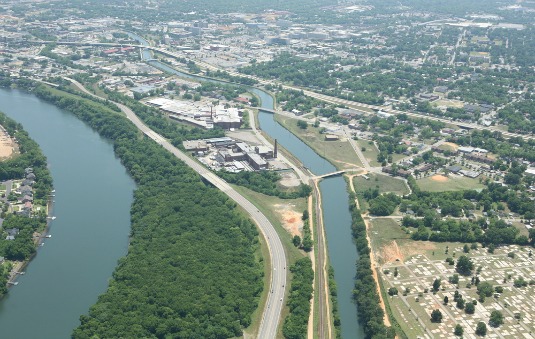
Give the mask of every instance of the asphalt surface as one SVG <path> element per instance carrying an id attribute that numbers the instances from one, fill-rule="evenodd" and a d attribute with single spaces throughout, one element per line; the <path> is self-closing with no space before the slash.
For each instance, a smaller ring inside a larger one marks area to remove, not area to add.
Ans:
<path id="1" fill-rule="evenodd" d="M 222 191 L 249 213 L 260 229 L 267 243 L 271 260 L 271 281 L 266 304 L 263 312 L 261 324 L 258 333 L 258 338 L 276 338 L 277 330 L 281 315 L 281 311 L 285 302 L 285 294 L 287 275 L 286 265 L 287 261 L 286 254 L 279 237 L 273 226 L 265 216 L 249 201 L 235 190 L 225 181 L 189 157 L 158 134 L 142 123 L 142 121 L 136 116 L 134 112 L 124 105 L 114 102 L 125 113 L 127 118 L 141 131 L 185 163 L 210 183 Z M 69 78 L 65 78 L 70 81 L 85 93 L 100 99 L 101 98 L 88 91 L 78 82 Z"/>

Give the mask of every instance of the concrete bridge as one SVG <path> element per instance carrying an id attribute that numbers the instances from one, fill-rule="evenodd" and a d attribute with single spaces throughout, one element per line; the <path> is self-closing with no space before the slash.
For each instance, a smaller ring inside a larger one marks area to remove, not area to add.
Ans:
<path id="1" fill-rule="evenodd" d="M 347 171 L 345 170 L 341 170 L 339 171 L 333 172 L 320 175 L 314 177 L 314 179 L 321 179 L 336 176 L 344 174 Z"/>
<path id="2" fill-rule="evenodd" d="M 313 180 L 319 180 L 325 178 L 332 177 L 336 176 L 341 175 L 347 172 L 352 172 L 361 171 L 364 169 L 360 168 L 352 168 L 348 169 L 345 169 L 328 173 L 315 176 L 312 177 Z"/>

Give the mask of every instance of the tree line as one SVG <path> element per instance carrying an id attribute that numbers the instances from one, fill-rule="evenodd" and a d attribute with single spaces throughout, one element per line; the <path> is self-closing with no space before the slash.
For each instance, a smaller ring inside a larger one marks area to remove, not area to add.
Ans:
<path id="1" fill-rule="evenodd" d="M 221 170 L 216 173 L 227 182 L 246 187 L 252 190 L 266 195 L 278 197 L 282 199 L 294 199 L 304 197 L 308 197 L 310 194 L 312 189 L 309 185 L 301 183 L 296 189 L 288 190 L 283 190 L 278 187 L 277 183 L 281 178 L 280 174 L 274 171 L 264 171 L 254 172 L 244 171 L 236 173 L 232 173 L 224 170 Z"/>
<path id="2" fill-rule="evenodd" d="M 364 220 L 362 219 L 360 211 L 353 202 L 350 202 L 350 209 L 352 220 L 352 232 L 359 256 L 356 265 L 357 270 L 355 280 L 355 287 L 353 291 L 353 297 L 357 305 L 358 315 L 358 320 L 363 326 L 366 338 L 394 338 L 396 334 L 394 329 L 386 327 L 383 321 L 384 313 L 380 305 L 380 300 L 377 291 L 377 286 L 371 267 L 370 250 L 366 235 L 366 226 Z"/>
<path id="3" fill-rule="evenodd" d="M 310 311 L 310 299 L 312 298 L 314 273 L 312 269 L 312 264 L 310 258 L 304 257 L 296 261 L 290 268 L 293 276 L 287 304 L 291 313 L 286 318 L 283 325 L 283 334 L 286 339 L 303 339 L 307 338 L 307 330 Z"/>

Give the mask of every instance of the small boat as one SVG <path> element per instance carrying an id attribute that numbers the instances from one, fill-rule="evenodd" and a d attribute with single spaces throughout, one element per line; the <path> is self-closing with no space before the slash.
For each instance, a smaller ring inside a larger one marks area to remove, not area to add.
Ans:
<path id="1" fill-rule="evenodd" d="M 23 271 L 18 274 L 23 275 L 25 274 L 25 271 Z"/>
<path id="2" fill-rule="evenodd" d="M 44 246 L 44 243 L 41 243 L 40 245 L 41 247 Z"/>
<path id="3" fill-rule="evenodd" d="M 45 238 L 50 238 L 53 236 L 49 234 L 45 236 L 47 237 Z"/>
<path id="4" fill-rule="evenodd" d="M 55 193 L 57 191 L 54 189 L 50 192 Z"/>

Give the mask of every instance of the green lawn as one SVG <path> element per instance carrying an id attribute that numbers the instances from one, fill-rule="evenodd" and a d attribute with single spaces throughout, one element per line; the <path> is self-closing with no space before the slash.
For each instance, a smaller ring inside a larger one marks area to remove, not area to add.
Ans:
<path id="1" fill-rule="evenodd" d="M 456 151 L 458 147 L 456 147 L 451 144 L 443 144 L 439 146 L 438 147 L 438 148 L 446 151 L 452 151 L 452 152 Z"/>
<path id="2" fill-rule="evenodd" d="M 433 192 L 452 191 L 474 189 L 481 189 L 485 187 L 484 185 L 480 183 L 478 178 L 472 178 L 457 176 L 450 175 L 446 181 L 438 181 L 431 178 L 433 177 L 428 177 L 416 180 L 421 190 L 426 191 Z"/>
<path id="3" fill-rule="evenodd" d="M 294 210 L 301 212 L 305 210 L 307 206 L 305 198 L 291 199 L 279 199 L 281 198 L 266 195 L 256 192 L 241 186 L 231 185 L 235 190 L 241 194 L 248 200 L 255 204 L 259 210 L 263 213 L 274 226 L 281 239 L 281 241 L 286 248 L 289 262 L 289 265 L 293 264 L 295 261 L 303 256 L 303 252 L 297 249 L 293 244 L 291 235 L 283 228 L 281 216 L 276 210 L 276 205 L 291 204 L 295 206 Z"/>
<path id="4" fill-rule="evenodd" d="M 366 180 L 363 176 L 354 177 L 354 183 L 355 189 L 357 193 L 366 191 L 369 188 L 373 189 L 378 187 L 380 193 L 392 192 L 399 195 L 404 195 L 409 193 L 407 186 L 403 180 L 396 178 L 384 175 L 378 174 L 373 174 L 368 174 L 369 180 Z"/>
<path id="5" fill-rule="evenodd" d="M 374 144 L 374 143 L 367 140 L 357 140 L 357 143 L 360 148 L 365 148 L 365 151 L 362 151 L 362 152 L 367 160 L 372 167 L 376 167 L 381 166 L 381 165 L 382 164 L 377 161 L 377 156 L 379 153 L 379 151 Z"/>
<path id="6" fill-rule="evenodd" d="M 286 116 L 276 115 L 276 119 L 286 128 L 308 145 L 315 150 L 316 153 L 330 161 L 333 165 L 339 169 L 362 167 L 361 163 L 353 148 L 347 140 L 343 141 L 325 141 L 325 135 L 319 133 L 319 129 L 309 125 L 307 129 L 302 129 L 296 125 L 298 120 Z"/>

